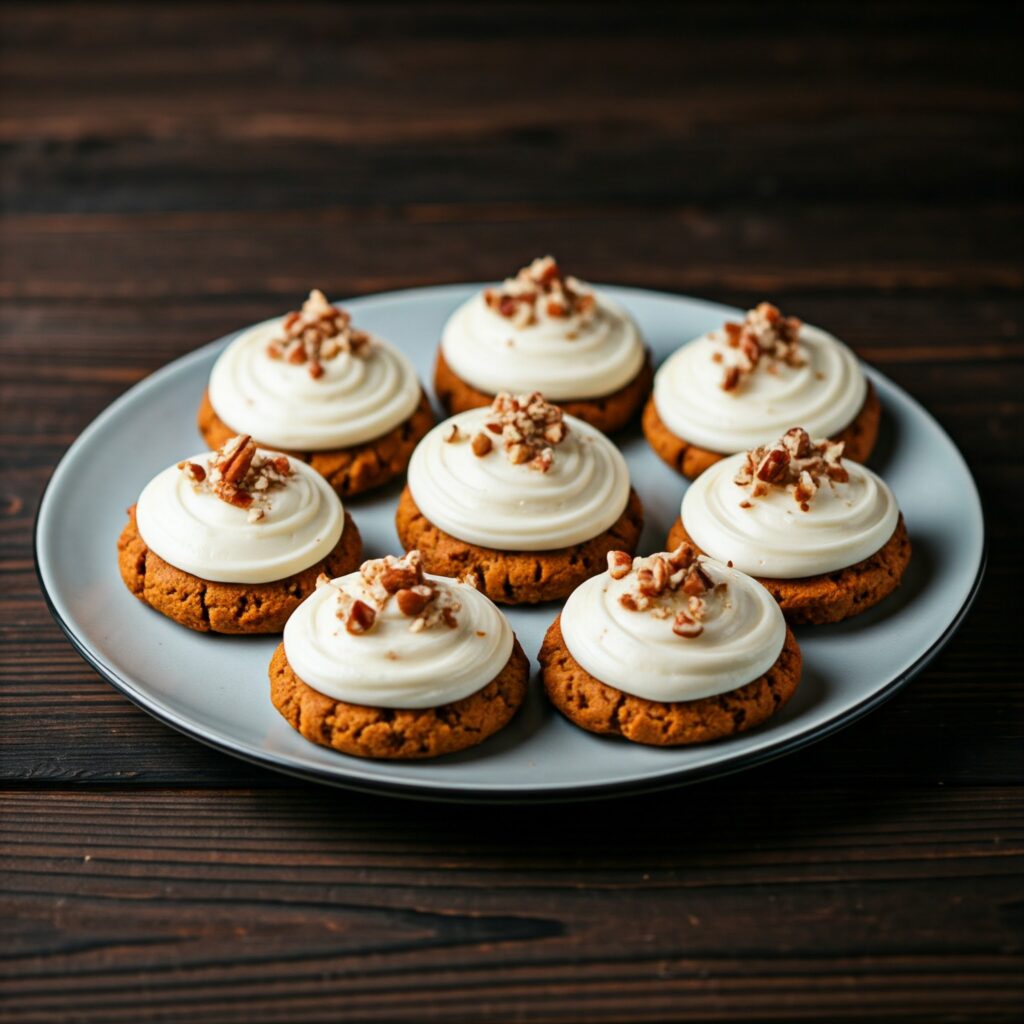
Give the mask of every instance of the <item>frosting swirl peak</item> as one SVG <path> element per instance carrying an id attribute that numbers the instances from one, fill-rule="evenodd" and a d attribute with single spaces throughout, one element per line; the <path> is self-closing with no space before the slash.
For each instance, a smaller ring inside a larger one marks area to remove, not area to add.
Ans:
<path id="1" fill-rule="evenodd" d="M 147 547 L 173 566 L 206 580 L 231 583 L 265 583 L 286 578 L 326 558 L 342 536 L 345 521 L 343 505 L 327 481 L 306 464 L 281 454 L 254 449 L 244 473 L 233 481 L 226 478 L 238 464 L 240 438 L 234 438 L 218 453 L 200 453 L 161 472 L 145 486 L 135 507 L 138 530 Z M 253 455 L 258 460 L 266 459 L 274 473 L 255 477 L 269 480 L 266 488 L 257 488 L 251 476 Z M 225 462 L 225 454 L 234 456 L 234 462 Z"/>
<path id="2" fill-rule="evenodd" d="M 749 314 L 744 324 L 728 324 L 681 347 L 660 367 L 656 375 L 653 396 L 658 415 L 673 434 L 710 451 L 727 454 L 752 448 L 799 422 L 816 437 L 834 437 L 857 417 L 867 395 L 867 383 L 853 353 L 832 335 L 791 318 L 783 318 L 775 308 L 764 302 Z"/>
<path id="3" fill-rule="evenodd" d="M 539 390 L 553 401 L 602 397 L 622 388 L 640 372 L 645 356 L 639 329 L 625 311 L 608 297 L 572 277 L 563 277 L 555 262 L 549 257 L 535 262 L 498 288 L 485 289 L 472 297 L 454 312 L 443 329 L 441 347 L 445 359 L 455 374 L 474 387 L 493 395 L 505 390 L 521 392 Z"/>
<path id="4" fill-rule="evenodd" d="M 493 446 L 477 444 L 477 438 L 492 436 L 485 426 L 494 413 L 487 406 L 456 415 L 431 430 L 415 449 L 409 466 L 408 487 L 423 516 L 448 533 L 470 543 L 507 551 L 541 551 L 562 548 L 588 540 L 609 528 L 621 515 L 628 503 L 630 490 L 629 472 L 622 454 L 601 432 L 568 414 L 559 421 L 567 429 L 551 455 L 517 462 Z"/>
<path id="5" fill-rule="evenodd" d="M 770 594 L 749 576 L 706 557 L 693 558 L 692 549 L 683 544 L 676 551 L 633 560 L 631 566 L 614 560 L 624 553 L 612 553 L 609 572 L 588 579 L 571 594 L 561 614 L 561 630 L 567 649 L 582 667 L 600 681 L 641 698 L 662 702 L 687 701 L 729 692 L 759 678 L 776 662 L 787 635 L 783 614 Z"/>
<path id="6" fill-rule="evenodd" d="M 805 432 L 794 428 L 779 443 L 736 454 L 712 465 L 690 485 L 682 501 L 681 518 L 688 534 L 701 549 L 717 559 L 731 560 L 737 568 L 754 576 L 779 579 L 801 578 L 834 571 L 865 559 L 883 547 L 897 527 L 899 512 L 894 494 L 876 474 L 856 463 L 841 461 L 841 445 L 825 442 L 811 443 Z"/>
<path id="7" fill-rule="evenodd" d="M 506 618 L 490 600 L 470 584 L 421 572 L 416 551 L 400 559 L 390 558 L 364 563 L 361 570 L 329 582 L 324 576 L 315 592 L 300 605 L 286 623 L 283 637 L 286 656 L 297 676 L 316 690 L 338 700 L 374 707 L 418 709 L 441 706 L 471 695 L 495 678 L 511 656 L 515 636 Z M 426 604 L 414 611 L 399 595 L 417 588 L 431 595 Z M 361 605 L 374 611 L 368 626 L 352 628 L 352 608 Z M 437 615 L 424 611 L 432 605 Z"/>
<path id="8" fill-rule="evenodd" d="M 209 400 L 218 416 L 234 430 L 252 435 L 267 445 L 304 453 L 359 445 L 384 434 L 412 415 L 419 403 L 422 391 L 410 360 L 385 341 L 350 327 L 348 315 L 325 301 L 309 310 L 313 295 L 300 314 L 294 313 L 250 327 L 233 340 L 216 360 L 209 383 Z"/>

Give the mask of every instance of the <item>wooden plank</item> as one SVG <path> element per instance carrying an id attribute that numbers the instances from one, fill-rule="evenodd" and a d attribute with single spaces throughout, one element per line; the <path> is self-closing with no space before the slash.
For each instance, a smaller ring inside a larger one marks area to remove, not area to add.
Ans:
<path id="1" fill-rule="evenodd" d="M 469 214 L 410 221 L 400 217 L 258 214 L 203 223 L 194 217 L 103 218 L 93 227 L 89 218 L 8 217 L 0 225 L 0 297 L 17 301 L 202 302 L 240 295 L 275 297 L 274 312 L 306 292 L 314 281 L 335 297 L 420 284 L 498 278 L 535 255 L 552 249 L 584 277 L 700 295 L 730 293 L 752 302 L 764 295 L 792 292 L 844 292 L 848 297 L 894 291 L 957 293 L 987 291 L 1019 292 L 1024 279 L 1017 257 L 1024 207 L 996 205 L 966 225 L 958 209 L 892 210 L 873 220 L 857 208 L 811 207 L 802 213 L 742 210 L 722 217 L 686 210 L 616 211 L 552 223 L 547 218 L 490 220 Z M 882 250 L 876 241 L 879 230 L 893 233 Z M 425 250 L 433 254 L 429 266 L 422 260 Z"/>
<path id="2" fill-rule="evenodd" d="M 175 791 L 3 794 L 5 903 L 11 939 L 0 973 L 7 1010 L 22 1020 L 51 1020 L 71 1004 L 79 1021 L 217 1019 L 425 1019 L 469 1020 L 702 1019 L 711 1012 L 769 1020 L 915 1012 L 999 1020 L 1020 997 L 1019 940 L 1010 911 L 1021 865 L 1021 790 L 850 791 L 752 791 L 730 783 L 622 803 L 494 811 L 405 804 L 324 791 Z M 617 810 L 628 813 L 629 828 L 608 828 Z M 961 950 L 962 932 L 970 933 L 970 953 Z"/>

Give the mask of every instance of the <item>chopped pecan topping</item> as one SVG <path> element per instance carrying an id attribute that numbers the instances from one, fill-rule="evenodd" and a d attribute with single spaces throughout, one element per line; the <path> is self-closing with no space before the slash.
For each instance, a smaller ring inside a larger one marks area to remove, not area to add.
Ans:
<path id="1" fill-rule="evenodd" d="M 509 320 L 517 328 L 532 326 L 543 318 L 565 320 L 575 317 L 584 320 L 595 314 L 596 302 L 593 293 L 574 277 L 564 277 L 553 256 L 535 259 L 528 267 L 521 268 L 514 278 L 505 279 L 501 287 L 486 289 L 484 299 L 488 307 L 497 314 Z"/>
<path id="2" fill-rule="evenodd" d="M 300 310 L 289 313 L 282 322 L 283 338 L 273 340 L 267 347 L 268 356 L 295 364 L 307 363 L 310 376 L 317 380 L 324 374 L 322 362 L 331 360 L 344 351 L 358 356 L 366 353 L 371 338 L 366 332 L 352 328 L 350 314 L 329 303 L 321 291 L 313 289 Z"/>
<path id="3" fill-rule="evenodd" d="M 439 587 L 425 576 L 419 551 L 414 550 L 401 557 L 389 556 L 379 559 L 366 561 L 359 567 L 363 585 L 361 597 L 357 598 L 333 584 L 324 576 L 319 577 L 317 585 L 333 585 L 338 592 L 338 616 L 350 633 L 365 633 L 372 629 L 378 617 L 392 598 L 401 615 L 411 620 L 408 630 L 418 632 L 441 623 L 452 629 L 458 624 L 456 614 L 461 608 L 460 602 L 453 597 L 450 591 Z"/>
<path id="4" fill-rule="evenodd" d="M 545 401 L 539 392 L 516 396 L 501 392 L 494 400 L 483 426 L 485 431 L 501 438 L 502 447 L 509 461 L 515 464 L 528 464 L 530 468 L 546 473 L 553 463 L 555 447 L 565 440 L 569 427 L 564 421 L 562 409 Z M 487 432 L 481 431 L 472 438 L 472 451 L 479 457 L 485 457 L 493 449 L 493 443 Z"/>
<path id="5" fill-rule="evenodd" d="M 767 372 L 776 372 L 779 362 L 795 368 L 807 362 L 799 341 L 801 321 L 794 317 L 784 317 L 774 305 L 763 301 L 754 309 L 749 311 L 742 323 L 727 322 L 723 329 L 727 347 L 737 350 L 733 362 L 724 370 L 721 387 L 728 391 L 737 389 L 744 378 L 763 365 Z M 715 352 L 711 358 L 716 362 L 722 362 L 722 352 Z"/>
<path id="6" fill-rule="evenodd" d="M 733 481 L 743 487 L 750 487 L 750 493 L 755 498 L 765 496 L 771 487 L 790 488 L 797 503 L 803 511 L 807 511 L 822 482 L 841 483 L 849 479 L 848 472 L 842 464 L 843 442 L 812 441 L 806 431 L 799 427 L 790 429 L 776 444 L 755 448 L 747 452 L 744 463 Z M 749 508 L 751 502 L 743 501 L 740 507 Z"/>
<path id="7" fill-rule="evenodd" d="M 619 596 L 619 603 L 628 610 L 640 612 L 649 611 L 657 618 L 673 618 L 672 631 L 680 637 L 693 638 L 701 635 L 706 611 L 706 596 L 712 593 L 724 594 L 728 586 L 724 583 L 715 584 L 701 564 L 693 547 L 683 542 L 674 551 L 633 558 L 627 552 L 613 551 L 608 554 L 609 574 L 613 580 L 623 580 L 632 575 L 628 588 Z M 680 608 L 681 596 L 685 594 L 685 606 Z"/>
<path id="8" fill-rule="evenodd" d="M 256 522 L 263 518 L 269 506 L 268 496 L 276 486 L 283 485 L 293 473 L 287 456 L 269 454 L 260 450 L 248 435 L 241 435 L 230 439 L 207 462 L 206 467 L 194 462 L 180 462 L 178 467 L 192 483 L 194 490 L 207 492 L 232 505 L 249 511 L 249 522 Z"/>

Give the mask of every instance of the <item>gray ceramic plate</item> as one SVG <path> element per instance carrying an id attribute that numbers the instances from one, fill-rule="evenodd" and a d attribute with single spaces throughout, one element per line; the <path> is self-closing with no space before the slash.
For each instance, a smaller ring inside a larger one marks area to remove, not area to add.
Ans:
<path id="1" fill-rule="evenodd" d="M 136 601 L 120 582 L 114 547 L 129 505 L 154 473 L 195 449 L 195 413 L 214 359 L 228 339 L 222 339 L 173 363 L 131 389 L 93 422 L 67 452 L 52 477 L 39 511 L 36 539 L 39 576 L 58 622 L 85 659 L 126 696 L 162 721 L 199 740 L 265 766 L 324 782 L 437 799 L 553 799 L 677 784 L 748 767 L 823 738 L 883 702 L 933 658 L 962 620 L 980 583 L 985 547 L 982 511 L 971 473 L 948 436 L 922 407 L 883 377 L 868 368 L 885 408 L 882 436 L 871 465 L 894 487 L 915 546 L 913 560 L 901 589 L 882 605 L 848 623 L 799 631 L 805 657 L 804 680 L 791 703 L 765 726 L 733 739 L 690 749 L 652 749 L 590 735 L 570 725 L 547 705 L 535 677 L 528 702 L 509 728 L 474 750 L 428 762 L 390 763 L 354 759 L 308 743 L 284 723 L 270 703 L 266 668 L 277 639 L 229 638 L 193 634 Z M 361 325 L 403 347 L 428 382 L 436 342 L 446 317 L 477 285 L 407 291 L 346 302 Z M 738 314 L 736 310 L 686 298 L 632 289 L 609 289 L 637 318 L 658 362 L 681 343 Z M 657 459 L 636 430 L 620 440 L 647 514 L 642 550 L 661 550 L 686 484 Z M 392 517 L 400 486 L 348 505 L 364 537 L 367 557 L 399 550 Z M 528 655 L 534 658 L 556 606 L 510 611 L 510 617 Z"/>

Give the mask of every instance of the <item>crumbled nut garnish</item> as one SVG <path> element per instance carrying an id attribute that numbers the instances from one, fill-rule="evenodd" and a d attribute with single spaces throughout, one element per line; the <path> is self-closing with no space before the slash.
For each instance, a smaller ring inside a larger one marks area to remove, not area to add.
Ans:
<path id="1" fill-rule="evenodd" d="M 618 581 L 632 575 L 629 587 L 619 597 L 619 603 L 629 611 L 649 612 L 658 619 L 673 619 L 672 631 L 680 637 L 693 638 L 702 634 L 706 607 L 705 596 L 711 593 L 723 594 L 727 588 L 726 583 L 715 584 L 701 564 L 693 547 L 683 542 L 674 551 L 634 558 L 624 551 L 613 551 L 608 554 L 609 576 Z M 678 607 L 680 593 L 687 596 L 685 609 Z"/>
<path id="2" fill-rule="evenodd" d="M 849 479 L 848 472 L 842 464 L 843 442 L 812 441 L 806 431 L 799 427 L 790 429 L 775 445 L 760 446 L 747 452 L 744 464 L 734 478 L 735 483 L 744 487 L 749 486 L 751 495 L 756 498 L 766 496 L 770 487 L 791 488 L 794 499 L 803 511 L 809 511 L 811 502 L 823 481 L 841 484 Z M 739 506 L 748 509 L 752 504 L 745 500 Z"/>
<path id="3" fill-rule="evenodd" d="M 483 424 L 486 431 L 501 437 L 503 450 L 512 464 L 528 464 L 530 468 L 546 473 L 553 463 L 555 447 L 565 439 L 569 428 L 564 421 L 562 409 L 545 401 L 539 392 L 515 396 L 503 392 L 495 398 L 490 408 L 490 414 Z M 477 456 L 484 457 L 493 449 L 492 441 L 486 433 L 481 432 L 473 437 L 472 450 Z"/>
<path id="4" fill-rule="evenodd" d="M 574 277 L 564 277 L 556 261 L 550 256 L 534 259 L 530 265 L 519 270 L 515 277 L 506 279 L 501 287 L 486 289 L 483 299 L 491 310 L 510 321 L 517 329 L 533 325 L 541 319 L 568 319 L 574 317 L 584 320 L 592 316 L 596 309 L 596 301 L 593 293 Z"/>
<path id="5" fill-rule="evenodd" d="M 463 435 L 456 423 L 451 423 L 446 430 L 443 436 L 444 441 L 447 443 L 454 443 L 462 439 Z"/>
<path id="6" fill-rule="evenodd" d="M 180 469 L 196 484 L 202 483 L 206 477 L 206 470 L 200 465 L 193 462 L 183 462 L 178 464 L 178 468 Z"/>
<path id="7" fill-rule="evenodd" d="M 762 365 L 768 372 L 776 373 L 779 362 L 795 368 L 801 366 L 807 361 L 799 342 L 800 320 L 794 317 L 784 317 L 774 305 L 763 301 L 754 310 L 749 310 L 743 323 L 727 322 L 723 329 L 728 348 L 738 350 L 737 359 L 724 370 L 721 387 L 728 391 L 736 389 L 744 378 Z M 723 357 L 720 351 L 712 355 L 713 362 L 720 363 Z"/>
<path id="8" fill-rule="evenodd" d="M 267 356 L 296 364 L 308 363 L 309 375 L 316 380 L 324 374 L 322 363 L 331 360 L 344 351 L 357 355 L 365 354 L 371 338 L 366 332 L 352 328 L 350 315 L 329 303 L 321 291 L 313 289 L 299 312 L 290 312 L 282 322 L 283 338 L 272 341 L 267 348 Z"/>
<path id="9" fill-rule="evenodd" d="M 612 579 L 622 579 L 632 570 L 633 558 L 628 552 L 617 550 L 608 552 L 607 558 L 608 564 L 608 572 Z"/>
<path id="10" fill-rule="evenodd" d="M 282 455 L 274 455 L 260 451 L 249 435 L 241 435 L 230 439 L 209 459 L 205 468 L 197 463 L 185 461 L 178 464 L 179 468 L 190 481 L 197 492 L 209 492 L 224 501 L 237 507 L 249 510 L 248 520 L 253 523 L 261 520 L 270 506 L 268 495 L 276 486 L 283 485 L 292 474 L 289 458 Z"/>
<path id="11" fill-rule="evenodd" d="M 372 629 L 377 617 L 393 597 L 400 614 L 412 620 L 409 626 L 410 632 L 418 632 L 441 623 L 453 629 L 457 624 L 456 614 L 462 606 L 448 590 L 440 588 L 424 575 L 419 551 L 414 550 L 401 557 L 389 556 L 379 559 L 365 561 L 360 568 L 364 589 L 363 598 L 356 598 L 338 587 L 338 618 L 344 622 L 347 630 L 353 633 L 364 633 Z M 322 574 L 317 581 L 318 588 L 331 582 Z"/>

